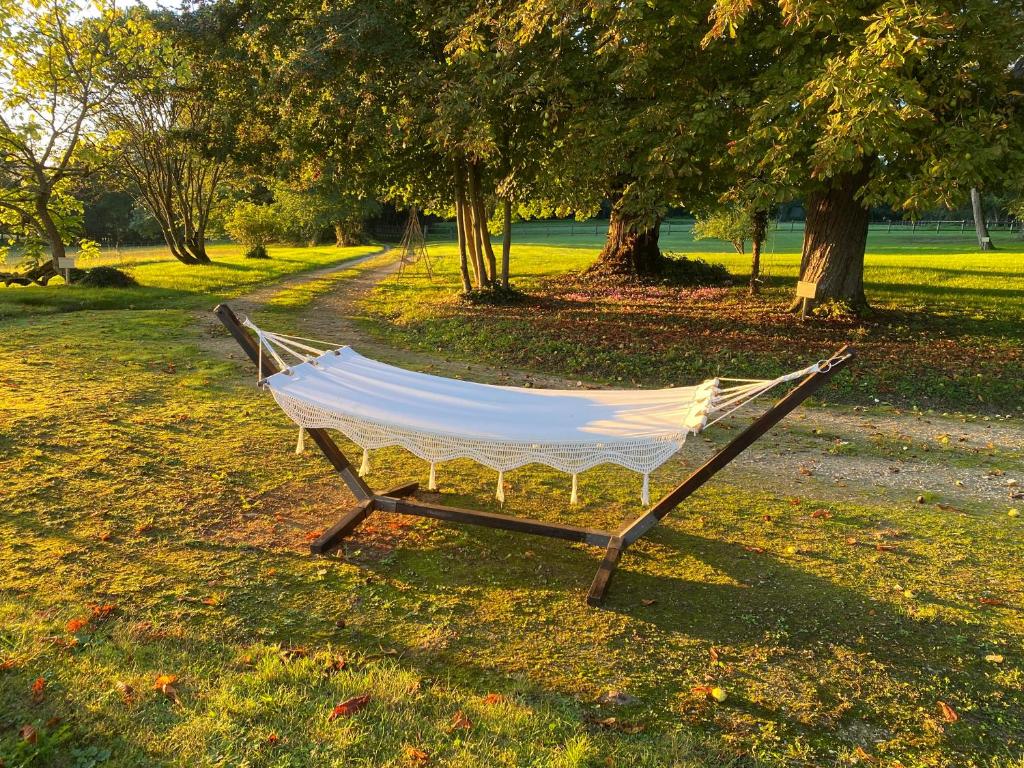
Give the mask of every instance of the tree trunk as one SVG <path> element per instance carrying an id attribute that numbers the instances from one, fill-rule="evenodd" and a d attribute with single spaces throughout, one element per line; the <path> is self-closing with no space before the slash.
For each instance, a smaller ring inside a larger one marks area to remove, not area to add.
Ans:
<path id="1" fill-rule="evenodd" d="M 511 246 L 511 215 L 512 205 L 510 199 L 505 199 L 503 203 L 503 229 L 502 252 L 501 279 L 502 288 L 509 289 L 509 284 L 510 252 Z"/>
<path id="2" fill-rule="evenodd" d="M 465 222 L 465 194 L 463 174 L 460 164 L 456 163 L 454 178 L 455 184 L 456 210 L 456 227 L 460 259 L 460 270 L 464 294 L 472 289 L 468 269 L 468 253 Z"/>
<path id="3" fill-rule="evenodd" d="M 637 220 L 622 213 L 617 205 L 613 205 L 610 218 L 606 242 L 595 264 L 590 270 L 601 272 L 624 275 L 651 276 L 659 275 L 663 271 L 666 260 L 661 254 L 658 243 L 660 231 L 660 221 L 650 228 L 643 227 Z"/>
<path id="4" fill-rule="evenodd" d="M 336 247 L 349 247 L 363 244 L 364 240 L 364 232 L 361 223 L 358 228 L 353 226 L 348 222 L 342 222 L 340 221 L 333 224 L 336 242 Z"/>
<path id="5" fill-rule="evenodd" d="M 494 285 L 497 280 L 497 268 L 496 259 L 490 239 L 490 234 L 487 227 L 488 219 L 484 202 L 479 167 L 476 163 L 470 165 L 469 181 L 475 216 L 481 247 L 480 253 L 482 260 L 486 260 L 485 267 L 486 281 L 487 285 Z"/>
<path id="6" fill-rule="evenodd" d="M 59 259 L 66 257 L 66 248 L 61 235 L 49 211 L 49 194 L 42 194 L 35 199 L 36 217 L 46 239 L 50 245 L 51 260 L 54 271 L 59 271 Z"/>
<path id="7" fill-rule="evenodd" d="M 805 231 L 801 263 L 800 280 L 818 283 L 816 302 L 832 300 L 845 302 L 857 313 L 868 308 L 863 282 L 864 258 L 870 213 L 855 196 L 870 176 L 870 167 L 867 162 L 860 172 L 843 174 L 832 179 L 828 188 L 811 194 L 807 197 Z M 790 308 L 794 312 L 800 308 L 802 300 L 796 298 Z"/>
<path id="8" fill-rule="evenodd" d="M 980 193 L 976 188 L 972 187 L 970 193 L 974 221 L 979 247 L 981 251 L 994 250 L 995 248 L 991 241 L 985 220 L 983 208 Z"/>
<path id="9" fill-rule="evenodd" d="M 749 286 L 750 293 L 755 296 L 758 292 L 760 281 L 760 259 L 762 246 L 766 236 L 767 218 L 767 211 L 757 209 L 752 216 L 752 259 L 751 276 Z"/>

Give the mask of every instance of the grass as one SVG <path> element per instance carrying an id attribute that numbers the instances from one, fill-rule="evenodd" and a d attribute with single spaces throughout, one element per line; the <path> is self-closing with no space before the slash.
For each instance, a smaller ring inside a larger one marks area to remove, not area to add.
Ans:
<path id="1" fill-rule="evenodd" d="M 597 244 L 580 244 L 593 236 L 549 237 L 550 243 L 518 245 L 514 253 L 515 284 L 533 297 L 527 304 L 507 307 L 474 307 L 457 300 L 457 256 L 454 244 L 437 242 L 432 249 L 437 280 L 412 277 L 383 283 L 365 303 L 372 330 L 394 345 L 431 350 L 443 348 L 447 355 L 614 384 L 639 385 L 689 384 L 713 374 L 731 376 L 775 376 L 781 368 L 798 368 L 848 342 L 856 345 L 862 360 L 829 396 L 844 403 L 885 402 L 898 406 L 999 414 L 1024 411 L 1024 377 L 1017 375 L 1024 364 L 1024 242 L 1007 239 L 1000 251 L 981 253 L 970 249 L 958 232 L 909 238 L 909 233 L 872 233 L 864 278 L 875 313 L 861 322 L 815 320 L 804 324 L 786 311 L 799 270 L 799 232 L 774 232 L 765 257 L 766 286 L 758 298 L 749 298 L 745 286 L 750 256 L 725 252 L 720 241 L 691 242 L 681 232 L 666 238 L 665 247 L 725 264 L 736 276 L 737 286 L 729 289 L 626 288 L 579 279 L 574 274 L 594 260 Z"/>
<path id="2" fill-rule="evenodd" d="M 272 283 L 286 276 L 332 264 L 344 258 L 356 258 L 379 250 L 375 245 L 341 249 L 332 246 L 310 247 L 271 247 L 272 258 L 267 260 L 251 260 L 243 258 L 244 248 L 235 244 L 210 245 L 209 252 L 214 264 L 197 267 L 190 266 L 168 259 L 166 249 L 159 247 L 144 247 L 103 254 L 92 262 L 79 258 L 77 266 L 81 268 L 102 265 L 117 266 L 132 274 L 141 285 L 140 289 L 128 291 L 115 288 L 94 288 L 76 287 L 68 291 L 59 277 L 49 286 L 11 287 L 0 292 L 0 318 L 90 310 L 200 309 L 244 293 L 262 285 Z"/>
<path id="3" fill-rule="evenodd" d="M 293 250 L 252 266 L 228 249 L 213 252 L 223 267 L 187 268 L 147 256 L 134 267 L 143 288 L 114 296 L 64 288 L 16 289 L 0 294 L 0 467 L 0 758 L 6 766 L 694 766 L 1023 766 L 1024 762 L 1024 580 L 1018 567 L 1021 522 L 1007 517 L 1005 505 L 949 505 L 940 490 L 924 506 L 896 493 L 842 494 L 832 484 L 793 472 L 773 485 L 730 473 L 626 555 L 605 611 L 581 603 L 599 554 L 581 546 L 425 521 L 372 517 L 339 557 L 309 557 L 306 542 L 348 503 L 321 458 L 291 453 L 295 430 L 252 385 L 253 370 L 212 340 L 195 310 L 357 253 L 329 249 Z M 582 506 L 557 512 L 565 521 L 604 527 L 638 511 L 635 475 L 601 467 L 581 476 Z M 543 517 L 569 491 L 565 476 L 536 467 L 509 473 L 508 513 Z M 492 509 L 494 475 L 460 460 L 438 468 L 447 501 Z M 441 291 L 409 278 L 381 289 L 404 323 L 439 310 Z M 291 324 L 348 271 L 303 286 L 292 285 L 271 298 L 273 320 Z M 395 449 L 374 453 L 372 482 L 377 488 L 425 477 L 426 466 Z M 538 286 L 587 252 L 517 249 L 517 263 Z M 654 474 L 652 493 L 666 490 L 687 471 L 683 457 Z M 366 709 L 331 720 L 336 704 L 368 693 Z M 1020 472 L 1019 455 L 1000 455 L 986 465 Z M 722 686 L 729 698 L 719 705 L 700 692 L 703 685 Z M 828 451 L 831 435 L 802 435 L 813 451 Z M 624 704 L 598 703 L 611 690 L 629 694 Z M 863 448 L 890 454 L 899 447 L 883 444 Z M 942 450 L 974 456 L 954 441 Z M 938 702 L 958 713 L 951 723 Z"/>

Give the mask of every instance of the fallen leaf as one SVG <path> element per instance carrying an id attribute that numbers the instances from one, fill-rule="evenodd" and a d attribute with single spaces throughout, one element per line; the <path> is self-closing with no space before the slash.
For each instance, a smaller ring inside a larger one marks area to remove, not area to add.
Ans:
<path id="1" fill-rule="evenodd" d="M 859 759 L 868 762 L 874 762 L 875 758 L 865 751 L 862 747 L 858 745 L 854 751 L 855 756 Z"/>
<path id="2" fill-rule="evenodd" d="M 19 734 L 22 740 L 30 744 L 36 744 L 38 738 L 38 734 L 36 728 L 30 724 L 24 724 L 19 730 Z"/>
<path id="3" fill-rule="evenodd" d="M 307 533 L 305 537 L 306 541 L 309 542 L 315 541 L 317 539 L 322 535 L 322 531 L 316 530 Z"/>
<path id="4" fill-rule="evenodd" d="M 876 543 L 875 547 L 876 551 L 883 552 L 887 552 L 896 551 L 896 546 L 892 545 L 880 543 Z"/>
<path id="5" fill-rule="evenodd" d="M 419 748 L 413 747 L 407 747 L 405 751 L 405 757 L 408 764 L 413 765 L 424 765 L 428 763 L 429 759 L 429 754 L 425 751 Z"/>
<path id="6" fill-rule="evenodd" d="M 328 721 L 332 721 L 340 717 L 347 717 L 352 715 L 368 705 L 371 699 L 370 693 L 357 696 L 353 697 L 335 706 L 328 717 Z"/>
<path id="7" fill-rule="evenodd" d="M 983 597 L 979 597 L 978 602 L 984 605 L 995 606 L 1004 606 L 1005 602 L 999 599 L 993 598 Z"/>
<path id="8" fill-rule="evenodd" d="M 154 684 L 154 689 L 160 690 L 169 685 L 171 685 L 177 681 L 177 675 L 171 674 L 161 674 L 156 677 Z"/>
<path id="9" fill-rule="evenodd" d="M 760 554 L 764 554 L 766 552 L 765 548 L 758 546 L 744 545 L 744 549 L 749 552 Z"/>
<path id="10" fill-rule="evenodd" d="M 91 619 L 96 622 L 101 622 L 107 619 L 116 609 L 116 604 L 96 604 L 91 606 Z"/>
<path id="11" fill-rule="evenodd" d="M 644 725 L 637 723 L 621 722 L 615 717 L 608 717 L 596 721 L 597 725 L 603 728 L 627 734 L 632 734 L 641 732 L 645 729 Z"/>
<path id="12" fill-rule="evenodd" d="M 345 669 L 347 665 L 347 661 L 342 657 L 336 656 L 330 658 L 325 665 L 325 671 L 328 675 Z"/>
<path id="13" fill-rule="evenodd" d="M 269 745 L 276 745 L 280 740 L 279 736 L 275 733 L 272 732 L 267 736 L 266 741 Z"/>
<path id="14" fill-rule="evenodd" d="M 712 691 L 712 686 L 706 685 L 697 685 L 691 689 L 693 693 L 699 696 L 710 696 Z"/>
<path id="15" fill-rule="evenodd" d="M 46 680 L 42 677 L 37 677 L 31 686 L 31 696 L 32 702 L 37 704 L 42 702 L 45 697 Z"/>
<path id="16" fill-rule="evenodd" d="M 451 730 L 460 729 L 472 729 L 472 724 L 468 717 L 464 714 L 462 710 L 458 710 L 454 716 L 451 723 Z"/>
<path id="17" fill-rule="evenodd" d="M 845 543 L 849 545 L 854 546 L 858 544 L 858 540 L 854 537 L 847 537 L 845 541 Z"/>
<path id="18" fill-rule="evenodd" d="M 828 510 L 824 509 L 817 509 L 810 514 L 811 518 L 818 519 L 830 519 L 832 516 L 832 512 Z"/>
<path id="19" fill-rule="evenodd" d="M 12 669 L 17 666 L 17 660 L 13 658 L 8 658 L 0 662 L 0 671 L 6 671 Z"/>
<path id="20" fill-rule="evenodd" d="M 485 704 L 490 705 L 496 705 L 505 702 L 505 697 L 498 693 L 488 693 L 483 700 Z"/>
<path id="21" fill-rule="evenodd" d="M 308 652 L 306 648 L 302 647 L 292 647 L 283 649 L 278 653 L 279 657 L 282 661 L 287 662 L 299 658 L 305 657 Z"/>
<path id="22" fill-rule="evenodd" d="M 710 659 L 713 663 L 717 663 L 719 660 L 719 652 L 714 646 L 710 646 L 709 653 Z"/>
<path id="23" fill-rule="evenodd" d="M 88 621 L 86 619 L 78 618 L 73 618 L 66 623 L 65 628 L 68 633 L 75 634 L 87 625 Z"/>
<path id="24" fill-rule="evenodd" d="M 943 718 L 947 722 L 952 723 L 957 721 L 959 717 L 956 711 L 948 704 L 942 701 L 938 701 L 937 703 Z"/>
<path id="25" fill-rule="evenodd" d="M 122 681 L 115 681 L 115 688 L 119 691 L 126 703 L 133 703 L 135 696 L 135 692 L 132 686 Z"/>
<path id="26" fill-rule="evenodd" d="M 640 601 L 643 606 L 648 607 L 654 605 L 657 601 L 654 599 L 641 599 L 641 601 Z"/>
<path id="27" fill-rule="evenodd" d="M 112 533 L 109 531 L 104 531 L 99 534 L 98 538 L 102 542 L 109 542 L 112 537 Z"/>
<path id="28" fill-rule="evenodd" d="M 1004 657 L 1000 654 L 989 654 L 984 657 L 985 661 L 992 663 L 999 664 L 1004 661 Z"/>

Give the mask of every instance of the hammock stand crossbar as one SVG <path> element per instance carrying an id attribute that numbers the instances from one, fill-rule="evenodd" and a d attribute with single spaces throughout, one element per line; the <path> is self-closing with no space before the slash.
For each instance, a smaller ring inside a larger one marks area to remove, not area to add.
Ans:
<path id="1" fill-rule="evenodd" d="M 306 428 L 306 433 L 318 447 L 358 502 L 309 545 L 312 554 L 323 555 L 334 549 L 372 513 L 387 512 L 483 526 L 571 541 L 605 549 L 605 554 L 587 595 L 587 603 L 596 606 L 602 604 L 623 552 L 652 529 L 666 516 L 745 450 L 823 386 L 852 359 L 854 352 L 850 346 L 843 346 L 729 442 L 671 491 L 637 517 L 615 531 L 609 531 L 431 503 L 412 498 L 420 484 L 414 482 L 377 492 L 369 487 L 324 428 Z M 284 370 L 276 356 L 262 354 L 262 345 L 245 327 L 227 304 L 215 307 L 214 313 L 258 369 L 262 379 Z"/>

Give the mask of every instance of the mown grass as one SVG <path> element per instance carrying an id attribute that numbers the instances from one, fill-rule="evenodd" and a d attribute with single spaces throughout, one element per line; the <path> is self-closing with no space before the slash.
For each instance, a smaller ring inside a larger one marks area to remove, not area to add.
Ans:
<path id="1" fill-rule="evenodd" d="M 176 765 L 243 766 L 808 766 L 870 764 L 914 766 L 1021 766 L 1024 752 L 1024 580 L 1018 566 L 1020 525 L 1001 505 L 938 506 L 880 492 L 837 501 L 837 488 L 798 473 L 757 488 L 737 474 L 726 475 L 625 556 L 605 610 L 590 610 L 581 601 L 600 554 L 583 546 L 425 521 L 372 517 L 338 557 L 311 558 L 306 543 L 350 502 L 320 457 L 293 454 L 295 430 L 252 384 L 253 370 L 212 341 L 192 310 L 251 289 L 257 278 L 239 269 L 237 282 L 220 278 L 145 309 L 67 311 L 63 294 L 0 320 L 0 467 L 0 757 L 7 766 Z M 638 511 L 636 476 L 611 467 L 583 474 L 581 507 L 568 508 L 566 477 L 534 466 L 509 474 L 508 512 L 607 527 Z M 441 465 L 439 476 L 447 502 L 493 509 L 494 474 L 462 460 Z M 374 486 L 425 478 L 426 466 L 396 449 L 374 452 Z M 290 323 L 327 285 L 291 288 L 272 301 L 274 319 Z M 690 453 L 655 473 L 653 493 L 669 488 L 695 459 Z M 167 262 L 143 293 L 182 284 L 179 267 Z M 351 717 L 329 718 L 335 704 L 366 693 L 370 704 Z M 292 269 L 311 269 L 341 255 L 296 251 Z M 729 698 L 719 705 L 700 692 L 703 685 L 721 685 Z M 599 704 L 610 690 L 629 694 L 625 704 Z M 809 434 L 808 445 L 827 451 L 832 438 Z M 170 689 L 156 687 L 160 675 L 176 676 Z M 942 714 L 941 700 L 959 715 L 954 723 Z M 1019 460 L 999 458 L 1006 470 L 1020 470 Z"/>
<path id="2" fill-rule="evenodd" d="M 531 296 L 527 303 L 507 307 L 473 306 L 457 300 L 457 257 L 454 244 L 437 242 L 432 250 L 436 279 L 428 282 L 422 275 L 386 281 L 363 303 L 373 331 L 395 345 L 432 350 L 442 348 L 450 356 L 606 382 L 639 385 L 688 384 L 710 376 L 773 376 L 831 352 L 846 342 L 856 346 L 861 358 L 852 375 L 831 388 L 827 398 L 849 403 L 885 402 L 900 406 L 1002 414 L 1022 412 L 1024 387 L 1024 242 L 1008 240 L 1003 250 L 986 253 L 967 250 L 958 233 L 932 235 L 909 243 L 906 233 L 871 235 L 865 277 L 873 314 L 861 321 L 817 319 L 804 323 L 786 311 L 798 273 L 799 232 L 777 232 L 764 260 L 766 283 L 759 297 L 748 296 L 749 256 L 726 252 L 719 241 L 687 242 L 680 233 L 666 247 L 727 265 L 738 283 L 729 289 L 620 288 L 573 277 L 593 260 L 598 248 L 579 246 L 580 236 L 515 246 L 513 259 L 514 283 Z"/>
<path id="3" fill-rule="evenodd" d="M 138 310 L 172 308 L 195 309 L 242 294 L 260 285 L 268 284 L 292 274 L 328 265 L 346 258 L 357 258 L 380 249 L 376 246 L 362 246 L 342 249 L 331 246 L 311 247 L 270 246 L 271 260 L 245 259 L 243 246 L 219 243 L 208 248 L 213 264 L 196 267 L 169 260 L 165 249 L 160 247 L 129 248 L 119 252 L 106 252 L 92 262 L 79 258 L 77 266 L 81 268 L 102 265 L 116 266 L 131 274 L 140 284 L 140 289 L 94 288 L 64 285 L 60 277 L 47 286 L 10 287 L 0 292 L 0 318 L 31 314 L 45 314 L 86 310 Z"/>

